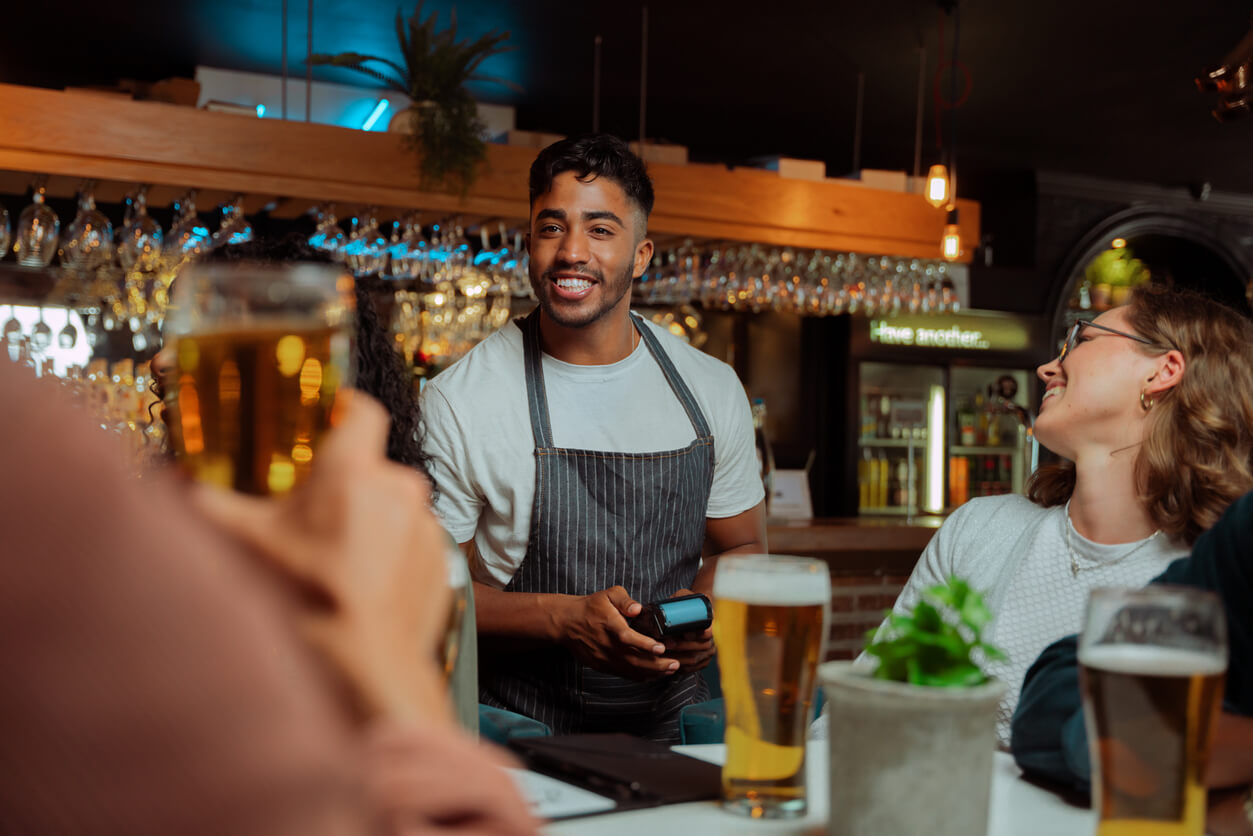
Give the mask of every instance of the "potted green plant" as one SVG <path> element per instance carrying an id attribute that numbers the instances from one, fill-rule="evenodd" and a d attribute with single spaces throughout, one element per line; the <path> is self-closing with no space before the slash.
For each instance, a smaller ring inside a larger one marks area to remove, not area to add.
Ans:
<path id="1" fill-rule="evenodd" d="M 1125 303 L 1132 287 L 1147 281 L 1151 273 L 1141 260 L 1135 258 L 1130 248 L 1124 244 L 1103 251 L 1093 258 L 1085 269 L 1084 278 L 1091 288 L 1091 301 L 1093 309 L 1102 310 Z"/>
<path id="2" fill-rule="evenodd" d="M 825 663 L 819 672 L 829 706 L 830 788 L 830 835 L 889 833 L 964 836 L 985 833 L 996 742 L 996 707 L 1005 692 L 1005 684 L 986 675 L 981 664 L 1005 656 L 982 640 L 982 631 L 992 617 L 980 595 L 961 579 L 954 578 L 925 592 L 910 614 L 888 613 L 885 625 L 870 635 L 866 654 L 879 663 L 873 668 L 848 662 Z"/>
<path id="3" fill-rule="evenodd" d="M 508 80 L 479 73 L 478 68 L 488 58 L 513 49 L 504 45 L 511 33 L 492 31 L 472 41 L 458 39 L 455 7 L 450 11 L 448 28 L 437 31 L 438 12 L 422 17 L 423 2 L 419 0 L 412 15 L 406 19 L 401 11 L 396 12 L 395 25 L 402 63 L 382 56 L 350 52 L 310 55 L 311 64 L 343 67 L 358 72 L 408 96 L 412 105 L 399 116 L 409 122 L 406 138 L 418 155 L 422 188 L 459 187 L 463 193 L 470 187 L 487 155 L 476 103 L 464 85 L 471 81 L 489 82 L 520 89 Z"/>

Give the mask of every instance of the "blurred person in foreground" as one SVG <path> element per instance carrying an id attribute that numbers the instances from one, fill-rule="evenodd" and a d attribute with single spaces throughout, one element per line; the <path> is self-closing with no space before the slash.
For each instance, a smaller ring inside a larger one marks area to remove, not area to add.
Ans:
<path id="1" fill-rule="evenodd" d="M 281 500 L 260 499 L 179 483 L 162 473 L 140 482 L 128 477 L 119 449 L 60 393 L 7 364 L 0 364 L 0 444 L 12 490 L 0 508 L 5 547 L 0 559 L 0 772 L 0 821 L 7 833 L 169 834 L 532 833 L 534 825 L 496 756 L 481 750 L 455 728 L 434 656 L 413 649 L 434 647 L 447 612 L 443 562 L 444 535 L 430 513 L 422 477 L 382 456 L 388 421 L 381 408 L 364 396 L 352 397 L 341 426 L 330 434 L 309 481 Z"/>
<path id="2" fill-rule="evenodd" d="M 541 151 L 530 168 L 529 278 L 540 305 L 529 317 L 499 330 L 429 382 L 423 392 L 424 443 L 438 491 L 435 510 L 470 555 L 479 618 L 481 702 L 539 719 L 558 733 L 618 731 L 677 743 L 679 710 L 709 697 L 700 673 L 715 653 L 710 630 L 658 640 L 631 629 L 627 621 L 647 603 L 691 592 L 711 593 L 717 555 L 732 551 L 765 552 L 763 499 L 748 401 L 733 369 L 631 312 L 631 288 L 654 254 L 646 223 L 655 197 L 644 164 L 621 139 L 601 134 L 559 141 Z"/>
<path id="3" fill-rule="evenodd" d="M 989 673 L 1011 685 L 998 711 L 999 744 L 1008 746 L 1010 723 L 1025 669 L 1050 642 L 1079 629 L 1089 590 L 1103 586 L 1142 586 L 1182 555 L 1235 498 L 1253 488 L 1253 322 L 1207 297 L 1154 285 L 1140 285 L 1127 303 L 1072 327 L 1060 356 L 1036 370 L 1046 389 L 1033 430 L 1040 443 L 1065 459 L 1062 463 L 1040 467 L 1027 485 L 1027 496 L 1009 495 L 973 499 L 954 511 L 928 544 L 894 607 L 897 613 L 910 610 L 924 591 L 956 574 L 983 592 L 994 619 L 982 637 L 1005 651 L 1009 660 L 989 664 Z"/>
<path id="4" fill-rule="evenodd" d="M 386 410 L 391 420 L 387 430 L 386 451 L 388 459 L 427 475 L 427 457 L 422 453 L 418 399 L 411 374 L 397 351 L 375 305 L 375 296 L 385 284 L 382 279 L 358 276 L 354 281 L 356 317 L 353 345 L 354 387 L 377 400 Z M 449 682 L 459 723 L 473 734 L 478 732 L 477 642 L 475 638 L 475 610 L 472 590 L 468 590 L 465 610 L 459 628 L 461 639 Z M 235 263 L 288 264 L 296 262 L 333 263 L 330 255 L 309 246 L 303 235 L 293 233 L 277 240 L 260 238 L 210 251 L 205 257 L 205 263 Z M 160 416 L 167 425 L 178 420 L 176 388 L 174 383 L 177 361 L 172 343 L 166 343 L 153 359 L 154 392 L 161 401 Z"/>
<path id="5" fill-rule="evenodd" d="M 1253 833 L 1253 689 L 1253 492 L 1235 502 L 1214 526 L 1198 538 L 1189 557 L 1173 562 L 1153 583 L 1193 586 L 1219 593 L 1227 616 L 1229 651 L 1223 711 L 1218 718 L 1204 778 L 1210 789 L 1207 831 L 1215 836 Z M 1089 791 L 1091 768 L 1079 683 L 1077 636 L 1069 636 L 1048 646 L 1027 672 L 1012 728 L 1012 753 L 1026 775 L 1084 793 Z"/>

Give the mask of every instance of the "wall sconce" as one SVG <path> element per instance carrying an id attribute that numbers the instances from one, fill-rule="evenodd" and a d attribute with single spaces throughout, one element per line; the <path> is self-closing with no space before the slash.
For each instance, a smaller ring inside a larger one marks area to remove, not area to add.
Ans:
<path id="1" fill-rule="evenodd" d="M 944 206 L 949 202 L 949 174 L 945 165 L 937 164 L 930 167 L 927 180 L 926 191 L 926 198 L 929 203 L 938 209 Z"/>
<path id="2" fill-rule="evenodd" d="M 942 257 L 948 261 L 958 260 L 962 253 L 962 247 L 958 222 L 958 209 L 950 208 L 947 213 L 946 223 L 942 239 L 941 252 Z"/>

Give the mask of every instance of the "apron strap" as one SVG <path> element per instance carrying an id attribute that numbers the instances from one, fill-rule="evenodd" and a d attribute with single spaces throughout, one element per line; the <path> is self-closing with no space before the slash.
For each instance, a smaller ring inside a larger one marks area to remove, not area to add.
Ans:
<path id="1" fill-rule="evenodd" d="M 530 419 L 535 447 L 539 449 L 548 449 L 553 447 L 545 386 L 542 369 L 542 351 L 540 342 L 539 313 L 538 306 L 532 313 L 517 323 L 523 334 L 524 350 L 524 363 Z"/>
<path id="2" fill-rule="evenodd" d="M 702 439 L 710 437 L 711 433 L 705 418 L 689 388 L 656 337 L 637 314 L 632 311 L 631 316 L 636 328 L 661 369 L 673 391 L 685 410 L 696 432 L 697 437 Z"/>
<path id="3" fill-rule="evenodd" d="M 537 448 L 546 449 L 554 447 L 542 366 L 542 351 L 540 339 L 539 312 L 539 307 L 517 324 L 523 332 L 527 393 L 534 442 Z M 656 337 L 637 314 L 631 312 L 632 323 L 640 335 L 647 348 L 661 369 L 664 376 L 692 423 L 698 439 L 710 438 L 711 434 L 708 424 L 691 391 Z"/>

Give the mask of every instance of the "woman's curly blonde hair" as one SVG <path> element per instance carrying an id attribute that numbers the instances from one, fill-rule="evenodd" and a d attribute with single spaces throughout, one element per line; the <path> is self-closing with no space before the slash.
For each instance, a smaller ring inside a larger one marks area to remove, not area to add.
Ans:
<path id="1" fill-rule="evenodd" d="M 1137 456 L 1136 471 L 1141 501 L 1159 528 L 1172 538 L 1190 544 L 1237 498 L 1253 488 L 1253 321 L 1213 300 L 1193 292 L 1146 284 L 1135 288 L 1128 303 L 1128 320 L 1135 332 L 1158 345 L 1178 348 L 1185 360 L 1184 374 L 1176 386 L 1155 396 L 1144 441 Z M 1027 485 L 1028 498 L 1046 508 L 1068 502 L 1075 486 L 1074 462 L 1042 466 Z M 1137 350 L 1160 355 L 1163 350 L 1136 343 Z"/>

